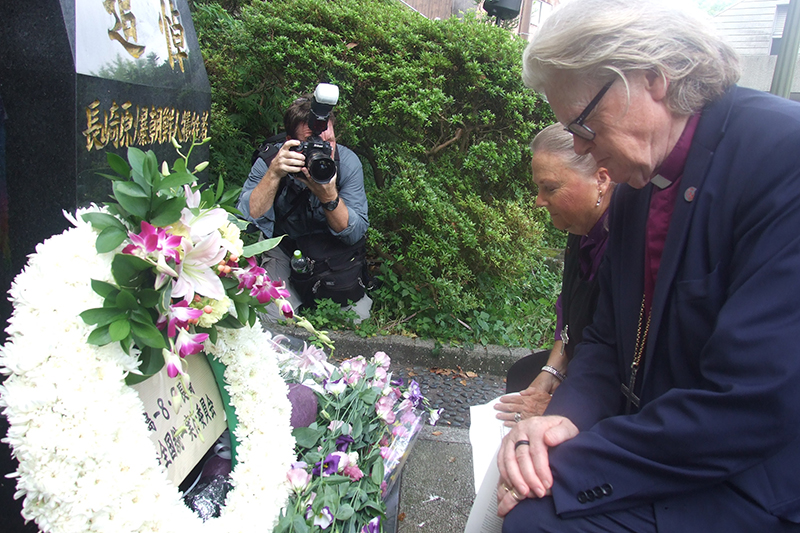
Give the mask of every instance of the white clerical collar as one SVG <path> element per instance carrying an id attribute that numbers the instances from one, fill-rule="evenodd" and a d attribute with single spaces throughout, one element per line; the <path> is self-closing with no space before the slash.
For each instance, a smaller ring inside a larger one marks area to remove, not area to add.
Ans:
<path id="1" fill-rule="evenodd" d="M 660 189 L 664 189 L 670 186 L 673 182 L 658 174 L 649 181 L 654 185 Z"/>

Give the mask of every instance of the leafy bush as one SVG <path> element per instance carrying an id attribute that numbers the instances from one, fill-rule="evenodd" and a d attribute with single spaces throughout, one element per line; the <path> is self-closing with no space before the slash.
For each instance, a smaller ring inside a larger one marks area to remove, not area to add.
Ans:
<path id="1" fill-rule="evenodd" d="M 194 19 L 212 86 L 212 168 L 233 185 L 243 183 L 249 170 L 249 156 L 259 141 L 282 129 L 282 112 L 292 100 L 322 81 L 338 84 L 341 92 L 337 113 L 337 140 L 355 151 L 364 162 L 371 226 L 368 236 L 370 256 L 379 265 L 383 286 L 376 293 L 375 320 L 361 327 L 372 332 L 376 327 L 463 342 L 532 342 L 548 327 L 559 278 L 533 278 L 531 272 L 541 266 L 545 248 L 563 246 L 563 238 L 548 229 L 547 217 L 535 212 L 527 145 L 535 133 L 554 120 L 548 105 L 522 85 L 520 59 L 525 42 L 472 11 L 458 18 L 436 21 L 426 19 L 395 0 L 283 0 L 227 3 L 232 14 L 216 3 L 195 1 Z M 504 331 L 519 315 L 535 321 L 518 327 L 531 333 L 511 335 Z M 545 307 L 535 320 L 532 309 Z"/>

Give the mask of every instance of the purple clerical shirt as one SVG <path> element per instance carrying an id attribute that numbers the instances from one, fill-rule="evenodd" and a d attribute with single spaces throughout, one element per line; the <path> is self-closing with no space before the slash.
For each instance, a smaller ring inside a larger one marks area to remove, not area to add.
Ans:
<path id="1" fill-rule="evenodd" d="M 648 216 L 646 232 L 644 297 L 646 314 L 650 312 L 655 284 L 678 191 L 691 144 L 700 116 L 696 114 L 690 118 L 674 148 L 657 170 L 656 174 L 672 182 L 664 188 L 653 186 Z"/>
<path id="2" fill-rule="evenodd" d="M 606 248 L 608 233 L 608 227 L 607 223 L 608 213 L 607 209 L 601 216 L 588 234 L 581 237 L 579 249 L 579 261 L 581 277 L 590 280 L 594 279 L 597 272 Z M 564 327 L 562 305 L 562 295 L 559 295 L 556 304 L 556 313 L 557 317 L 556 330 L 554 337 L 555 341 L 562 340 L 561 333 Z"/>

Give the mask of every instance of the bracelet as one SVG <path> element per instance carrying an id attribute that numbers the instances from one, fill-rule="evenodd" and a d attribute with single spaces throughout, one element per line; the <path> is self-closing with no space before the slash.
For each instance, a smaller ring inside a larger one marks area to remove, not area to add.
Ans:
<path id="1" fill-rule="evenodd" d="M 562 383 L 567 376 L 552 366 L 546 365 L 541 368 L 541 372 L 542 371 L 549 373 L 557 378 Z"/>

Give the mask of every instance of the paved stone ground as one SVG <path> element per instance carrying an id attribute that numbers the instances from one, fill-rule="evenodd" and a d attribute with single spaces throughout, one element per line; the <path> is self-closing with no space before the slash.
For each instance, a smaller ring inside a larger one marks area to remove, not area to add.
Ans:
<path id="1" fill-rule="evenodd" d="M 402 473 L 396 529 L 386 529 L 387 533 L 463 533 L 474 499 L 473 465 L 468 430 L 470 423 L 469 406 L 487 403 L 505 392 L 505 379 L 499 376 L 416 365 L 392 364 L 393 375 L 418 381 L 423 393 L 436 408 L 443 407 L 442 417 L 436 426 L 426 425 L 417 439 Z"/>
<path id="2" fill-rule="evenodd" d="M 391 369 L 394 377 L 401 377 L 405 380 L 414 379 L 419 383 L 423 394 L 431 403 L 433 408 L 444 408 L 439 426 L 465 428 L 469 428 L 469 406 L 483 404 L 505 393 L 505 379 L 498 376 L 461 371 L 460 369 L 446 369 L 434 367 L 416 366 L 393 364 Z"/>

